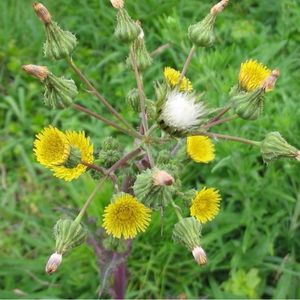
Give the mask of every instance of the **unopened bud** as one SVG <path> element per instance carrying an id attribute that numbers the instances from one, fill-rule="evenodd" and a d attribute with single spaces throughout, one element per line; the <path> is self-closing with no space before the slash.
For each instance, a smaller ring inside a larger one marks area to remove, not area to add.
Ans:
<path id="1" fill-rule="evenodd" d="M 192 255 L 193 253 L 194 258 L 199 265 L 205 265 L 207 262 L 207 258 L 206 254 L 204 250 L 201 246 L 199 246 L 195 247 L 192 251 Z"/>
<path id="2" fill-rule="evenodd" d="M 42 81 L 44 81 L 48 76 L 50 72 L 49 72 L 48 68 L 44 66 L 32 65 L 23 65 L 22 68 L 26 73 Z"/>
<path id="3" fill-rule="evenodd" d="M 210 12 L 212 13 L 210 14 L 216 15 L 223 11 L 228 4 L 229 0 L 221 0 L 221 1 L 212 7 Z"/>
<path id="4" fill-rule="evenodd" d="M 154 185 L 157 186 L 165 186 L 165 185 L 169 186 L 173 184 L 175 180 L 174 179 L 172 176 L 165 171 L 161 170 L 160 170 L 155 173 L 153 178 L 154 180 Z"/>
<path id="5" fill-rule="evenodd" d="M 50 257 L 46 265 L 45 270 L 49 275 L 55 273 L 62 261 L 62 255 L 56 252 L 50 256 Z"/>
<path id="6" fill-rule="evenodd" d="M 33 8 L 35 11 L 40 20 L 46 25 L 50 23 L 51 23 L 52 19 L 50 14 L 46 7 L 40 3 L 37 3 L 37 2 L 33 4 Z"/>
<path id="7" fill-rule="evenodd" d="M 267 91 L 269 91 L 273 89 L 279 76 L 280 76 L 280 70 L 278 69 L 276 69 L 272 71 L 269 77 L 268 76 L 264 82 L 263 81 L 262 88 L 265 89 Z"/>
<path id="8" fill-rule="evenodd" d="M 124 6 L 124 0 L 110 0 L 111 3 L 114 8 L 119 9 L 123 8 Z"/>

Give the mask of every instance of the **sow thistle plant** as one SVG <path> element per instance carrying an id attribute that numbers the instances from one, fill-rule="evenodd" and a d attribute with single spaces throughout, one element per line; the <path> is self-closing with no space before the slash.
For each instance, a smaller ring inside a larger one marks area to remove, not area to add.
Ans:
<path id="1" fill-rule="evenodd" d="M 214 219 L 220 211 L 221 193 L 216 187 L 203 187 L 199 190 L 185 188 L 181 183 L 181 174 L 187 157 L 196 163 L 207 164 L 215 159 L 215 149 L 214 140 L 221 139 L 243 143 L 259 148 L 264 161 L 268 163 L 280 158 L 288 158 L 300 160 L 300 151 L 292 146 L 277 132 L 268 133 L 261 141 L 254 141 L 244 138 L 211 132 L 212 127 L 239 118 L 246 120 L 254 120 L 262 115 L 266 95 L 272 92 L 280 73 L 278 69 L 272 70 L 255 60 L 250 59 L 242 63 L 236 84 L 229 93 L 229 101 L 222 107 L 210 107 L 209 102 L 204 100 L 186 76 L 189 65 L 198 48 L 207 48 L 214 45 L 216 39 L 214 29 L 217 17 L 228 4 L 228 0 L 223 0 L 213 6 L 207 16 L 199 22 L 190 26 L 187 35 L 191 43 L 191 48 L 183 68 L 179 71 L 170 66 L 166 66 L 161 71 L 160 79 L 153 83 L 155 94 L 146 96 L 144 89 L 143 74 L 154 62 L 154 58 L 147 51 L 144 32 L 140 22 L 132 18 L 126 10 L 124 0 L 110 0 L 116 12 L 115 40 L 128 45 L 128 57 L 125 62 L 136 80 L 136 86 L 128 92 L 127 103 L 133 111 L 137 112 L 141 124 L 137 130 L 120 114 L 86 77 L 73 61 L 72 56 L 78 43 L 75 35 L 62 29 L 53 19 L 46 7 L 39 3 L 33 3 L 34 10 L 44 26 L 46 35 L 44 46 L 44 55 L 53 61 L 64 60 L 86 86 L 88 90 L 111 114 L 111 118 L 106 118 L 78 103 L 77 97 L 78 91 L 74 80 L 53 74 L 47 66 L 29 65 L 22 66 L 25 72 L 39 80 L 44 88 L 44 104 L 53 110 L 64 109 L 75 109 L 112 127 L 121 133 L 132 137 L 132 150 L 125 154 L 117 139 L 106 137 L 102 142 L 101 149 L 94 149 L 93 144 L 84 132 L 77 132 L 54 127 L 50 125 L 37 133 L 33 148 L 36 160 L 58 178 L 67 181 L 75 180 L 85 173 L 89 173 L 98 183 L 75 219 L 63 216 L 54 227 L 55 244 L 54 251 L 46 265 L 46 272 L 50 274 L 56 271 L 62 261 L 62 257 L 72 249 L 85 241 L 87 234 L 83 220 L 86 211 L 95 196 L 107 180 L 113 183 L 115 191 L 110 203 L 106 206 L 102 219 L 102 228 L 105 233 L 100 247 L 120 258 L 114 262 L 114 267 L 109 274 L 116 281 L 120 280 L 120 269 L 124 268 L 124 262 L 130 250 L 130 241 L 147 230 L 151 223 L 151 215 L 156 211 L 163 213 L 167 206 L 172 206 L 178 219 L 173 228 L 173 240 L 182 245 L 189 251 L 199 265 L 204 265 L 209 261 L 201 239 L 202 226 Z M 124 291 L 115 290 L 115 296 L 124 297 Z M 183 205 L 187 206 L 188 213 L 184 213 Z M 227 112 L 231 112 L 230 117 L 224 117 Z"/>

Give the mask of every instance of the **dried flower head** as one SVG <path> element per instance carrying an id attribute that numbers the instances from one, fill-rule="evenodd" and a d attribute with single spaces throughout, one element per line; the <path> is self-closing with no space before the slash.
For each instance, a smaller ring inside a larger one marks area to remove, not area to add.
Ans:
<path id="1" fill-rule="evenodd" d="M 173 130 L 180 132 L 185 131 L 190 131 L 201 124 L 201 118 L 205 116 L 207 112 L 205 106 L 203 102 L 197 102 L 195 95 L 191 94 L 178 92 L 177 90 L 173 90 L 167 94 L 166 100 L 162 107 L 160 118 L 165 125 Z"/>
<path id="2" fill-rule="evenodd" d="M 120 194 L 115 198 L 114 202 L 108 205 L 105 209 L 104 217 L 103 226 L 108 234 L 116 238 L 121 238 L 128 239 L 133 238 L 140 232 L 144 232 L 148 226 L 151 218 L 151 210 L 138 201 L 136 198 L 129 194 Z"/>
<path id="3" fill-rule="evenodd" d="M 33 2 L 33 8 L 40 20 L 46 25 L 51 23 L 52 19 L 50 14 L 48 10 L 43 4 L 35 2 L 34 4 Z"/>
<path id="4" fill-rule="evenodd" d="M 262 88 L 267 91 L 272 91 L 275 86 L 276 82 L 280 75 L 280 73 L 279 69 L 276 69 L 272 71 L 269 77 L 265 78 L 267 79 L 262 83 Z"/>
<path id="5" fill-rule="evenodd" d="M 93 144 L 91 144 L 90 139 L 86 137 L 83 132 L 66 131 L 65 135 L 71 147 L 72 151 L 73 157 L 69 157 L 68 161 L 66 161 L 64 165 L 54 166 L 51 168 L 54 176 L 65 180 L 66 181 L 71 181 L 78 178 L 82 174 L 87 170 L 87 166 L 81 163 L 81 161 L 89 164 L 92 164 L 94 160 L 93 149 Z"/>
<path id="6" fill-rule="evenodd" d="M 250 92 L 255 90 L 258 88 L 262 87 L 263 84 L 266 80 L 271 74 L 271 70 L 267 68 L 267 67 L 255 60 L 247 60 L 246 62 L 242 63 L 240 70 L 239 77 L 239 84 L 241 88 L 245 91 Z"/>
<path id="7" fill-rule="evenodd" d="M 123 8 L 124 6 L 124 0 L 110 0 L 111 3 L 114 8 L 119 9 Z"/>
<path id="8" fill-rule="evenodd" d="M 223 11 L 228 4 L 229 2 L 229 0 L 221 0 L 221 1 L 212 7 L 210 13 L 214 15 L 216 15 Z"/>
<path id="9" fill-rule="evenodd" d="M 221 198 L 219 191 L 213 188 L 208 188 L 204 187 L 201 191 L 198 192 L 192 201 L 192 206 L 191 204 L 190 210 L 191 216 L 193 216 L 199 221 L 202 223 L 205 223 L 211 220 L 218 214 Z"/>
<path id="10" fill-rule="evenodd" d="M 174 88 L 178 85 L 181 73 L 178 71 L 170 67 L 166 67 L 164 70 L 164 77 L 167 83 L 170 87 Z M 184 77 L 180 85 L 179 90 L 185 92 L 189 92 L 193 90 L 193 87 L 191 82 L 188 78 Z"/>
<path id="11" fill-rule="evenodd" d="M 199 246 L 195 247 L 192 251 L 192 253 L 196 261 L 199 265 L 205 265 L 207 262 L 207 258 L 206 254 L 204 250 L 201 246 Z"/>
<path id="12" fill-rule="evenodd" d="M 45 270 L 49 275 L 55 273 L 62 261 L 62 254 L 55 252 L 50 257 L 46 265 Z"/>
<path id="13" fill-rule="evenodd" d="M 215 149 L 214 145 L 211 140 L 211 139 L 205 136 L 191 136 L 187 138 L 187 152 L 190 157 L 196 162 L 201 163 L 207 163 L 215 159 Z"/>
<path id="14" fill-rule="evenodd" d="M 47 167 L 52 167 L 56 165 L 60 165 L 65 163 L 69 157 L 70 151 L 70 145 L 67 138 L 65 134 L 55 127 L 50 126 L 43 129 L 36 137 L 34 144 L 34 152 L 38 162 Z"/>
<path id="15" fill-rule="evenodd" d="M 33 65 L 23 65 L 22 68 L 25 72 L 31 76 L 32 76 L 42 81 L 43 81 L 47 78 L 50 73 L 47 67 L 43 66 Z"/>

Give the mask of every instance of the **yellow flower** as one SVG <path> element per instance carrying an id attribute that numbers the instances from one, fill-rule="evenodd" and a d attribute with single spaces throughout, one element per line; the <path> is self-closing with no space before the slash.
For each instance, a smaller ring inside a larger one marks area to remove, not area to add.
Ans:
<path id="1" fill-rule="evenodd" d="M 164 76 L 167 83 L 172 87 L 176 87 L 179 81 L 179 80 L 181 73 L 178 71 L 170 67 L 166 67 L 164 70 Z M 180 91 L 182 91 L 189 92 L 193 90 L 193 88 L 192 84 L 188 78 L 184 77 L 181 83 L 180 87 Z"/>
<path id="2" fill-rule="evenodd" d="M 246 91 L 249 92 L 253 91 L 258 88 L 261 87 L 262 83 L 271 75 L 271 70 L 267 68 L 267 67 L 255 60 L 247 60 L 247 61 L 241 64 L 241 66 L 239 76 L 239 83 L 241 88 Z"/>
<path id="3" fill-rule="evenodd" d="M 221 197 L 218 190 L 217 190 L 213 188 L 208 188 L 204 187 L 201 191 L 198 192 L 192 201 L 192 206 L 191 204 L 190 210 L 191 216 L 195 217 L 196 219 L 202 223 L 206 223 L 206 222 L 211 220 L 218 214 Z"/>
<path id="4" fill-rule="evenodd" d="M 43 165 L 47 167 L 51 167 L 57 165 L 65 163 L 70 153 L 70 146 L 66 137 L 65 134 L 58 129 L 51 126 L 43 129 L 40 133 L 36 135 L 36 138 L 34 142 L 34 148 L 33 150 L 35 154 L 37 161 Z"/>
<path id="5" fill-rule="evenodd" d="M 138 201 L 137 199 L 129 194 L 121 194 L 115 199 L 114 203 L 109 204 L 105 209 L 103 226 L 108 234 L 112 235 L 113 237 L 118 238 L 124 237 L 126 239 L 133 238 L 140 232 L 144 232 L 148 226 L 151 218 L 150 214 L 151 210 Z"/>
<path id="6" fill-rule="evenodd" d="M 214 145 L 211 140 L 208 137 L 204 136 L 191 136 L 187 138 L 187 152 L 190 157 L 195 161 L 199 163 L 207 163 L 215 159 L 215 149 Z"/>
<path id="7" fill-rule="evenodd" d="M 77 153 L 76 154 L 78 159 L 89 164 L 93 163 L 94 158 L 93 153 L 93 146 L 90 142 L 90 139 L 85 137 L 85 135 L 83 132 L 67 131 L 65 135 L 71 147 L 71 151 L 70 160 L 73 152 Z M 54 166 L 50 169 L 52 169 L 54 176 L 65 180 L 70 181 L 77 178 L 86 171 L 87 167 L 85 165 L 78 163 L 73 166 L 68 165 L 68 161 L 63 165 L 58 166 Z"/>

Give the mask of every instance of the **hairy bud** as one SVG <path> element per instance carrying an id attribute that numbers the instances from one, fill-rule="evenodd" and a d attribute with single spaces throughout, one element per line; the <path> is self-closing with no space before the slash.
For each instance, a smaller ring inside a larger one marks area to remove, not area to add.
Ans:
<path id="1" fill-rule="evenodd" d="M 45 6 L 40 3 L 36 2 L 34 3 L 33 4 L 33 8 L 35 12 L 41 21 L 46 25 L 50 24 L 52 20 L 51 16 L 49 12 Z"/>

